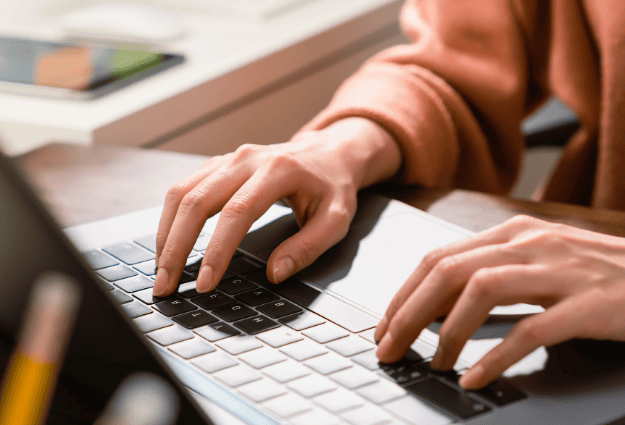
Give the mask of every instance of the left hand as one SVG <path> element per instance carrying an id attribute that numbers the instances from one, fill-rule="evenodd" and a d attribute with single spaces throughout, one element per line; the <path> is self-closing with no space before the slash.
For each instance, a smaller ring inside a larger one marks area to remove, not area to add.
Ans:
<path id="1" fill-rule="evenodd" d="M 524 216 L 517 216 L 496 227 L 428 254 L 393 299 L 375 332 L 375 337 L 379 344 L 377 354 L 381 362 L 391 363 L 400 359 L 425 327 L 437 318 L 447 315 L 440 329 L 438 349 L 431 363 L 432 368 L 448 370 L 453 367 L 466 342 L 488 318 L 490 310 L 495 306 L 522 303 L 538 304 L 546 308 L 545 312 L 523 319 L 510 332 L 503 341 L 464 374 L 459 384 L 468 389 L 482 388 L 496 379 L 508 368 L 540 346 L 551 346 L 573 338 L 607 339 L 625 341 L 625 239 L 597 233 L 560 224 L 555 224 Z"/>

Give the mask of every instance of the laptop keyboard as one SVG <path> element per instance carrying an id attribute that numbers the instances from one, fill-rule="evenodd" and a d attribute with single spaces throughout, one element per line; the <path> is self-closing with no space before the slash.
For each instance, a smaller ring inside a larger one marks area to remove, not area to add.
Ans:
<path id="1" fill-rule="evenodd" d="M 459 389 L 458 380 L 463 368 L 448 372 L 431 371 L 428 361 L 436 349 L 422 341 L 416 343 L 411 357 L 394 364 L 381 364 L 376 360 L 373 336 L 376 319 L 348 304 L 292 278 L 277 287 L 266 279 L 265 264 L 238 251 L 216 290 L 202 295 L 195 290 L 195 281 L 210 235 L 202 234 L 189 257 L 177 292 L 166 298 L 153 296 L 155 236 L 149 236 L 82 254 L 137 326 L 154 343 L 188 362 L 220 384 L 255 404 L 259 409 L 294 424 L 405 424 L 422 425 L 447 424 L 476 417 L 526 397 L 523 393 L 505 381 L 499 381 L 481 391 L 470 392 Z"/>

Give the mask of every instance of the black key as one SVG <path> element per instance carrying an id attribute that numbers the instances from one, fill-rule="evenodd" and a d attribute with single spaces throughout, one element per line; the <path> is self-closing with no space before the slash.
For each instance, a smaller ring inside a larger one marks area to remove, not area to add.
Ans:
<path id="1" fill-rule="evenodd" d="M 97 270 L 102 268 L 109 267 L 120 263 L 115 259 L 97 250 L 93 250 L 91 251 L 83 252 L 82 254 L 86 261 L 88 262 L 92 269 Z"/>
<path id="2" fill-rule="evenodd" d="M 183 272 L 179 280 L 178 285 L 193 281 L 197 280 L 196 279 L 196 278 L 187 273 Z"/>
<path id="3" fill-rule="evenodd" d="M 424 398 L 462 419 L 467 419 L 480 414 L 485 413 L 491 410 L 488 406 L 470 397 L 465 393 L 430 377 L 423 380 L 412 383 L 404 388 L 416 395 Z"/>
<path id="4" fill-rule="evenodd" d="M 197 261 L 190 264 L 186 266 L 184 270 L 188 273 L 197 277 L 200 268 L 201 268 L 203 257 L 200 257 Z"/>
<path id="5" fill-rule="evenodd" d="M 459 375 L 457 371 L 453 370 L 444 371 L 432 369 L 430 366 L 430 361 L 426 362 L 422 362 L 414 365 L 415 367 L 427 370 L 429 372 L 443 378 L 444 379 L 457 385 L 461 375 Z"/>
<path id="6" fill-rule="evenodd" d="M 242 255 L 234 257 L 229 264 L 228 268 L 239 274 L 244 275 L 257 271 L 266 267 L 261 263 Z"/>
<path id="7" fill-rule="evenodd" d="M 236 302 L 233 298 L 227 296 L 220 292 L 216 291 L 212 291 L 212 292 L 195 297 L 192 300 L 192 302 L 203 308 L 211 310 L 217 308 L 233 304 Z"/>
<path id="8" fill-rule="evenodd" d="M 405 362 L 401 361 L 393 364 L 379 364 L 380 368 L 379 374 L 383 376 L 387 377 L 399 384 L 410 382 L 423 377 L 424 375 L 422 372 L 411 366 Z"/>
<path id="9" fill-rule="evenodd" d="M 160 302 L 164 301 L 169 300 L 179 299 L 179 297 L 174 294 L 167 297 L 159 297 L 153 295 L 153 288 L 150 288 L 135 292 L 134 291 L 133 296 L 140 300 L 144 303 L 150 305 Z"/>
<path id="10" fill-rule="evenodd" d="M 284 300 L 283 300 L 273 302 L 257 307 L 257 310 L 262 312 L 273 318 L 278 318 L 282 317 L 302 311 L 302 309 L 289 302 Z"/>
<path id="11" fill-rule="evenodd" d="M 154 304 L 154 308 L 162 313 L 167 316 L 172 316 L 188 312 L 197 309 L 197 307 L 185 300 L 181 299 L 175 299 L 171 300 L 164 301 Z"/>
<path id="12" fill-rule="evenodd" d="M 480 390 L 474 392 L 499 406 L 503 406 L 509 403 L 523 399 L 527 397 L 527 395 L 507 382 L 498 381 Z"/>
<path id="13" fill-rule="evenodd" d="M 156 252 L 156 234 L 152 234 L 154 235 L 149 235 L 135 239 L 134 242 L 143 247 L 154 253 Z"/>
<path id="14" fill-rule="evenodd" d="M 242 320 L 233 324 L 235 326 L 241 329 L 249 334 L 256 334 L 271 329 L 281 326 L 279 324 L 263 316 L 257 316 Z"/>
<path id="15" fill-rule="evenodd" d="M 146 261 L 155 258 L 154 254 L 138 246 L 128 242 L 103 248 L 103 251 L 130 265 Z"/>
<path id="16" fill-rule="evenodd" d="M 230 306 L 222 307 L 218 309 L 213 310 L 212 313 L 229 322 L 237 321 L 245 318 L 253 316 L 258 314 L 257 312 L 242 304 L 238 303 Z"/>
<path id="17" fill-rule="evenodd" d="M 206 325 L 217 322 L 219 320 L 207 312 L 200 310 L 196 310 L 198 311 L 193 311 L 173 317 L 172 319 L 176 322 L 189 329 L 191 329 Z"/>
<path id="18" fill-rule="evenodd" d="M 245 292 L 235 296 L 235 298 L 251 306 L 255 306 L 267 303 L 279 299 L 279 297 L 274 294 L 267 291 L 259 288 L 251 291 Z"/>
<path id="19" fill-rule="evenodd" d="M 114 290 L 110 292 L 120 304 L 124 304 L 133 300 L 133 298 L 123 292 L 119 290 Z"/>
<path id="20" fill-rule="evenodd" d="M 257 285 L 246 279 L 239 276 L 227 279 L 222 279 L 218 285 L 218 289 L 228 294 L 232 295 L 236 294 L 253 289 L 257 288 Z"/>
<path id="21" fill-rule="evenodd" d="M 123 265 L 120 264 L 115 266 L 102 269 L 96 271 L 97 274 L 108 281 L 112 282 L 126 278 L 134 276 L 138 274 L 137 272 Z"/>

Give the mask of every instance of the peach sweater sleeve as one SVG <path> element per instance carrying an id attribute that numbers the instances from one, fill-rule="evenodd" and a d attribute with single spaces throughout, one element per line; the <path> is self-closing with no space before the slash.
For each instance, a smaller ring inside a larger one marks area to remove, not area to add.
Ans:
<path id="1" fill-rule="evenodd" d="M 345 117 L 360 116 L 374 120 L 392 134 L 402 151 L 403 167 L 400 178 L 403 182 L 442 187 L 449 186 L 503 193 L 510 189 L 517 175 L 524 146 L 520 123 L 526 112 L 528 69 L 526 47 L 526 34 L 511 1 L 490 0 L 410 0 L 403 6 L 401 18 L 402 28 L 412 42 L 383 51 L 368 61 L 340 87 L 330 105 L 301 130 L 319 129 Z"/>

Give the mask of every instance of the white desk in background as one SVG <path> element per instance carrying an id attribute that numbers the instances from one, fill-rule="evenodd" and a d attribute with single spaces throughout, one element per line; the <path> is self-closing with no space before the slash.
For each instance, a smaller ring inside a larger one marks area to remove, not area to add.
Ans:
<path id="1" fill-rule="evenodd" d="M 188 30 L 186 37 L 162 47 L 186 55 L 185 63 L 98 99 L 89 101 L 56 100 L 0 93 L 0 138 L 7 153 L 18 154 L 52 141 L 63 141 L 72 143 L 138 146 L 212 155 L 231 151 L 243 143 L 265 144 L 285 141 L 327 103 L 340 83 L 357 69 L 362 62 L 384 47 L 405 42 L 397 23 L 402 0 L 314 0 L 269 20 L 261 21 L 179 12 L 180 18 Z M 0 29 L 2 34 L 56 37 L 58 29 L 44 23 L 26 30 L 5 23 Z"/>

